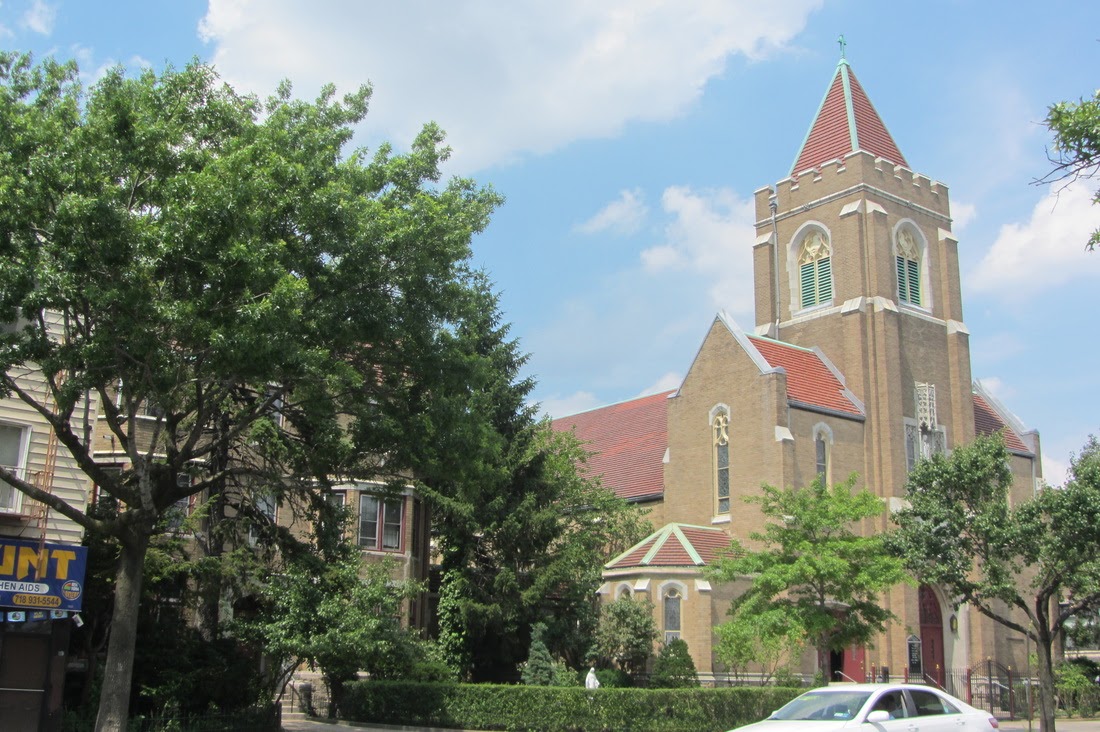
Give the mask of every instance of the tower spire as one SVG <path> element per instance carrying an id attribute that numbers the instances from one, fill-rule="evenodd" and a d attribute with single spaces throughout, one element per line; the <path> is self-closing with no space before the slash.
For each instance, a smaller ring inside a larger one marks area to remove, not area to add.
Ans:
<path id="1" fill-rule="evenodd" d="M 863 151 L 905 167 L 909 166 L 853 72 L 846 58 L 846 42 L 843 35 L 838 38 L 841 54 L 835 73 L 792 166 L 791 175 L 817 167 L 834 160 L 842 159 L 853 152 Z"/>

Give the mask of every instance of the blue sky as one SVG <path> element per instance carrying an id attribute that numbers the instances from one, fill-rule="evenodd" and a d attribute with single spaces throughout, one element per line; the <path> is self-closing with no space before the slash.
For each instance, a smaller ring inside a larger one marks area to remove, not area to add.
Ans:
<path id="1" fill-rule="evenodd" d="M 475 241 L 475 258 L 502 291 L 502 306 L 539 382 L 534 396 L 551 415 L 561 415 L 673 387 L 683 375 L 716 311 L 726 309 L 747 330 L 754 324 L 751 290 L 752 192 L 786 177 L 839 58 L 837 36 L 844 34 L 851 66 L 914 170 L 949 185 L 963 278 L 965 322 L 971 333 L 973 375 L 1042 437 L 1046 478 L 1060 484 L 1071 455 L 1100 427 L 1096 294 L 1100 291 L 1100 255 L 1082 251 L 1088 232 L 1100 225 L 1100 207 L 1088 205 L 1089 186 L 1051 187 L 1032 184 L 1049 170 L 1044 113 L 1050 102 L 1091 95 L 1100 83 L 1100 2 L 951 0 L 899 3 L 876 0 L 606 0 L 397 2 L 257 0 L 116 1 L 0 0 L 0 47 L 77 60 L 89 83 L 110 66 L 181 66 L 194 57 L 211 62 L 237 89 L 266 95 L 285 77 L 308 98 L 326 81 L 346 90 L 370 81 L 374 89 L 371 111 L 356 142 L 372 148 L 384 139 L 404 148 L 425 120 L 441 123 L 455 152 L 446 172 L 491 184 L 508 198 L 486 233 Z"/>

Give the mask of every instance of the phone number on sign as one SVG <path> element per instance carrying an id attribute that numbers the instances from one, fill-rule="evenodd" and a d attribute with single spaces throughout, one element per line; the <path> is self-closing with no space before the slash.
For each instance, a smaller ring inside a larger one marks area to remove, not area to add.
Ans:
<path id="1" fill-rule="evenodd" d="M 14 605 L 25 607 L 59 607 L 61 604 L 61 598 L 56 596 L 41 595 L 17 594 L 12 597 L 12 601 Z"/>

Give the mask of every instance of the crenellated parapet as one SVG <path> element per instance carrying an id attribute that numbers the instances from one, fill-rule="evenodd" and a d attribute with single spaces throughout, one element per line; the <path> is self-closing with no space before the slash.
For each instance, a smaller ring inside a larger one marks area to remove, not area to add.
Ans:
<path id="1" fill-rule="evenodd" d="M 885 159 L 858 150 L 840 159 L 833 160 L 818 167 L 801 172 L 755 192 L 756 219 L 759 227 L 771 219 L 770 200 L 775 195 L 777 205 L 776 214 L 781 217 L 807 211 L 812 208 L 846 196 L 859 194 L 873 200 L 880 196 L 886 202 L 891 200 L 912 209 L 921 209 L 944 222 L 944 228 L 949 228 L 950 215 L 948 187 L 940 182 Z"/>

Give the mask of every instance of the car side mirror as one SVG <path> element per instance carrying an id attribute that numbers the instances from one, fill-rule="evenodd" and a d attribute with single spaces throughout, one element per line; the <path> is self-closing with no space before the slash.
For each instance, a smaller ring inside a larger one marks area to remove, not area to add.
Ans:
<path id="1" fill-rule="evenodd" d="M 891 719 L 890 713 L 884 710 L 874 710 L 868 714 L 865 721 L 871 723 L 880 723 L 888 721 Z"/>

